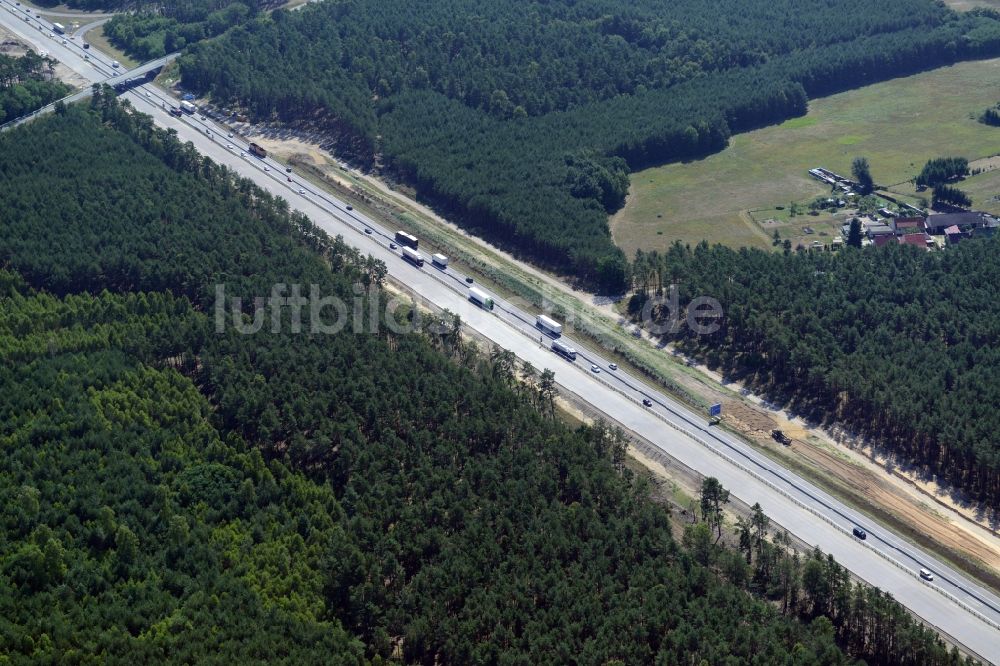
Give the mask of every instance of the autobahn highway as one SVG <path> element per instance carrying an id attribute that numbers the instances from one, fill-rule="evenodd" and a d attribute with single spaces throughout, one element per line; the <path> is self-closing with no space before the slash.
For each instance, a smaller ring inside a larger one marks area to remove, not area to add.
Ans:
<path id="1" fill-rule="evenodd" d="M 538 368 L 554 369 L 558 383 L 694 470 L 716 477 L 747 505 L 759 502 L 766 514 L 796 537 L 829 553 L 860 578 L 888 592 L 918 616 L 974 654 L 1000 664 L 1000 597 L 763 455 L 736 436 L 708 425 L 707 418 L 623 371 L 610 369 L 608 360 L 573 343 L 571 331 L 562 337 L 579 350 L 577 362 L 571 362 L 549 350 L 550 341 L 534 327 L 535 313 L 498 297 L 492 314 L 469 302 L 467 276 L 452 267 L 441 270 L 428 261 L 422 269 L 405 261 L 390 247 L 395 233 L 292 173 L 290 183 L 284 165 L 269 158 L 262 160 L 249 156 L 245 139 L 227 137 L 227 129 L 199 116 L 172 117 L 165 111 L 177 101 L 156 87 L 147 84 L 122 95 L 137 109 L 151 115 L 158 125 L 175 129 L 181 141 L 191 141 L 199 151 L 286 200 L 331 235 L 342 235 L 346 242 L 384 261 L 391 275 L 425 300 L 460 315 L 464 324 Z M 92 81 L 103 81 L 116 73 L 109 58 L 92 53 L 89 61 L 82 60 L 80 45 L 48 38 L 48 30 L 26 29 L 22 18 L 6 9 L 15 3 L 0 0 L 0 23 Z M 861 542 L 850 533 L 855 525 L 867 530 L 868 538 Z M 933 582 L 921 580 L 917 573 L 923 567 L 934 573 Z M 653 402 L 651 407 L 642 406 L 643 397 Z"/>

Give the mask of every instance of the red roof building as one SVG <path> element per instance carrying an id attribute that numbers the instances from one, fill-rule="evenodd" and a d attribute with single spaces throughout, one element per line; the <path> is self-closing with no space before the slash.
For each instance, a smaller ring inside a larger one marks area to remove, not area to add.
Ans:
<path id="1" fill-rule="evenodd" d="M 923 233 L 911 233 L 913 234 L 908 234 L 898 237 L 899 244 L 904 245 L 910 245 L 927 249 L 927 236 Z"/>

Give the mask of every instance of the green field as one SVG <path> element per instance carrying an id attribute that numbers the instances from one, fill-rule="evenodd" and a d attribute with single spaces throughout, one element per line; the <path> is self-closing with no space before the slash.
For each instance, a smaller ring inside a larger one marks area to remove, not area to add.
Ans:
<path id="1" fill-rule="evenodd" d="M 968 193 L 972 198 L 975 209 L 989 212 L 996 215 L 1000 215 L 1000 167 L 966 179 L 959 187 Z"/>
<path id="2" fill-rule="evenodd" d="M 726 150 L 695 162 L 671 164 L 634 173 L 626 206 L 610 220 L 615 240 L 631 257 L 637 248 L 649 249 L 664 248 L 674 241 L 696 242 L 702 239 L 734 246 L 770 247 L 773 229 L 797 243 L 802 227 L 837 224 L 829 215 L 816 218 L 807 215 L 788 220 L 774 206 L 788 206 L 791 201 L 806 202 L 829 193 L 829 189 L 808 175 L 808 169 L 819 165 L 848 176 L 852 159 L 860 154 L 868 157 L 876 183 L 884 185 L 900 184 L 915 176 L 928 158 L 949 155 L 963 156 L 973 160 L 1000 153 L 1000 129 L 981 124 L 974 119 L 986 108 L 1000 102 L 1000 59 L 964 63 L 812 101 L 807 115 L 775 126 L 735 136 Z M 1000 191 L 1000 169 L 969 179 L 963 186 L 987 210 L 1000 207 L 1000 202 L 985 203 Z M 759 224 L 774 217 L 778 224 Z"/>

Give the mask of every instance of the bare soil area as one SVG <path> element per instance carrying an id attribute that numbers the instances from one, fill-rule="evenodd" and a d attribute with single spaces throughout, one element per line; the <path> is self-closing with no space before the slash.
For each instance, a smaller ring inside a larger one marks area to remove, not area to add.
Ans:
<path id="1" fill-rule="evenodd" d="M 723 402 L 726 424 L 752 439 L 771 454 L 797 470 L 813 470 L 813 479 L 839 495 L 853 498 L 863 511 L 879 519 L 889 519 L 904 531 L 907 536 L 924 546 L 935 543 L 957 564 L 968 563 L 979 569 L 981 578 L 996 588 L 1000 582 L 1000 537 L 993 531 L 959 512 L 958 507 L 952 506 L 928 490 L 919 488 L 915 482 L 898 473 L 890 473 L 860 452 L 816 435 L 816 430 L 760 407 L 736 400 Z M 780 429 L 793 439 L 791 446 L 784 447 L 775 443 L 770 434 L 773 429 Z"/>

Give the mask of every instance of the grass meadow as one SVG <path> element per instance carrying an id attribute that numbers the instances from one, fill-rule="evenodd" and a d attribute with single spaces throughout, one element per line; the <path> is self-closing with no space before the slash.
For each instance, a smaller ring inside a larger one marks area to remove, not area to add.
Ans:
<path id="1" fill-rule="evenodd" d="M 770 247 L 774 230 L 798 243 L 803 225 L 830 231 L 842 223 L 841 217 L 804 215 L 789 219 L 787 212 L 790 202 L 807 203 L 817 196 L 828 196 L 830 189 L 808 175 L 807 170 L 820 165 L 848 176 L 854 156 L 867 156 L 876 182 L 900 193 L 914 193 L 907 181 L 916 175 L 928 159 L 940 156 L 964 156 L 971 161 L 1000 154 L 1000 129 L 980 124 L 976 119 L 984 109 L 1000 101 L 1000 58 L 962 63 L 811 101 L 807 115 L 774 126 L 734 136 L 726 150 L 697 161 L 670 164 L 633 173 L 627 204 L 610 221 L 615 240 L 631 257 L 637 249 L 663 249 L 676 240 L 694 243 L 704 239 L 733 246 Z M 975 206 L 1000 212 L 1000 167 L 967 180 L 961 187 L 973 195 Z"/>

